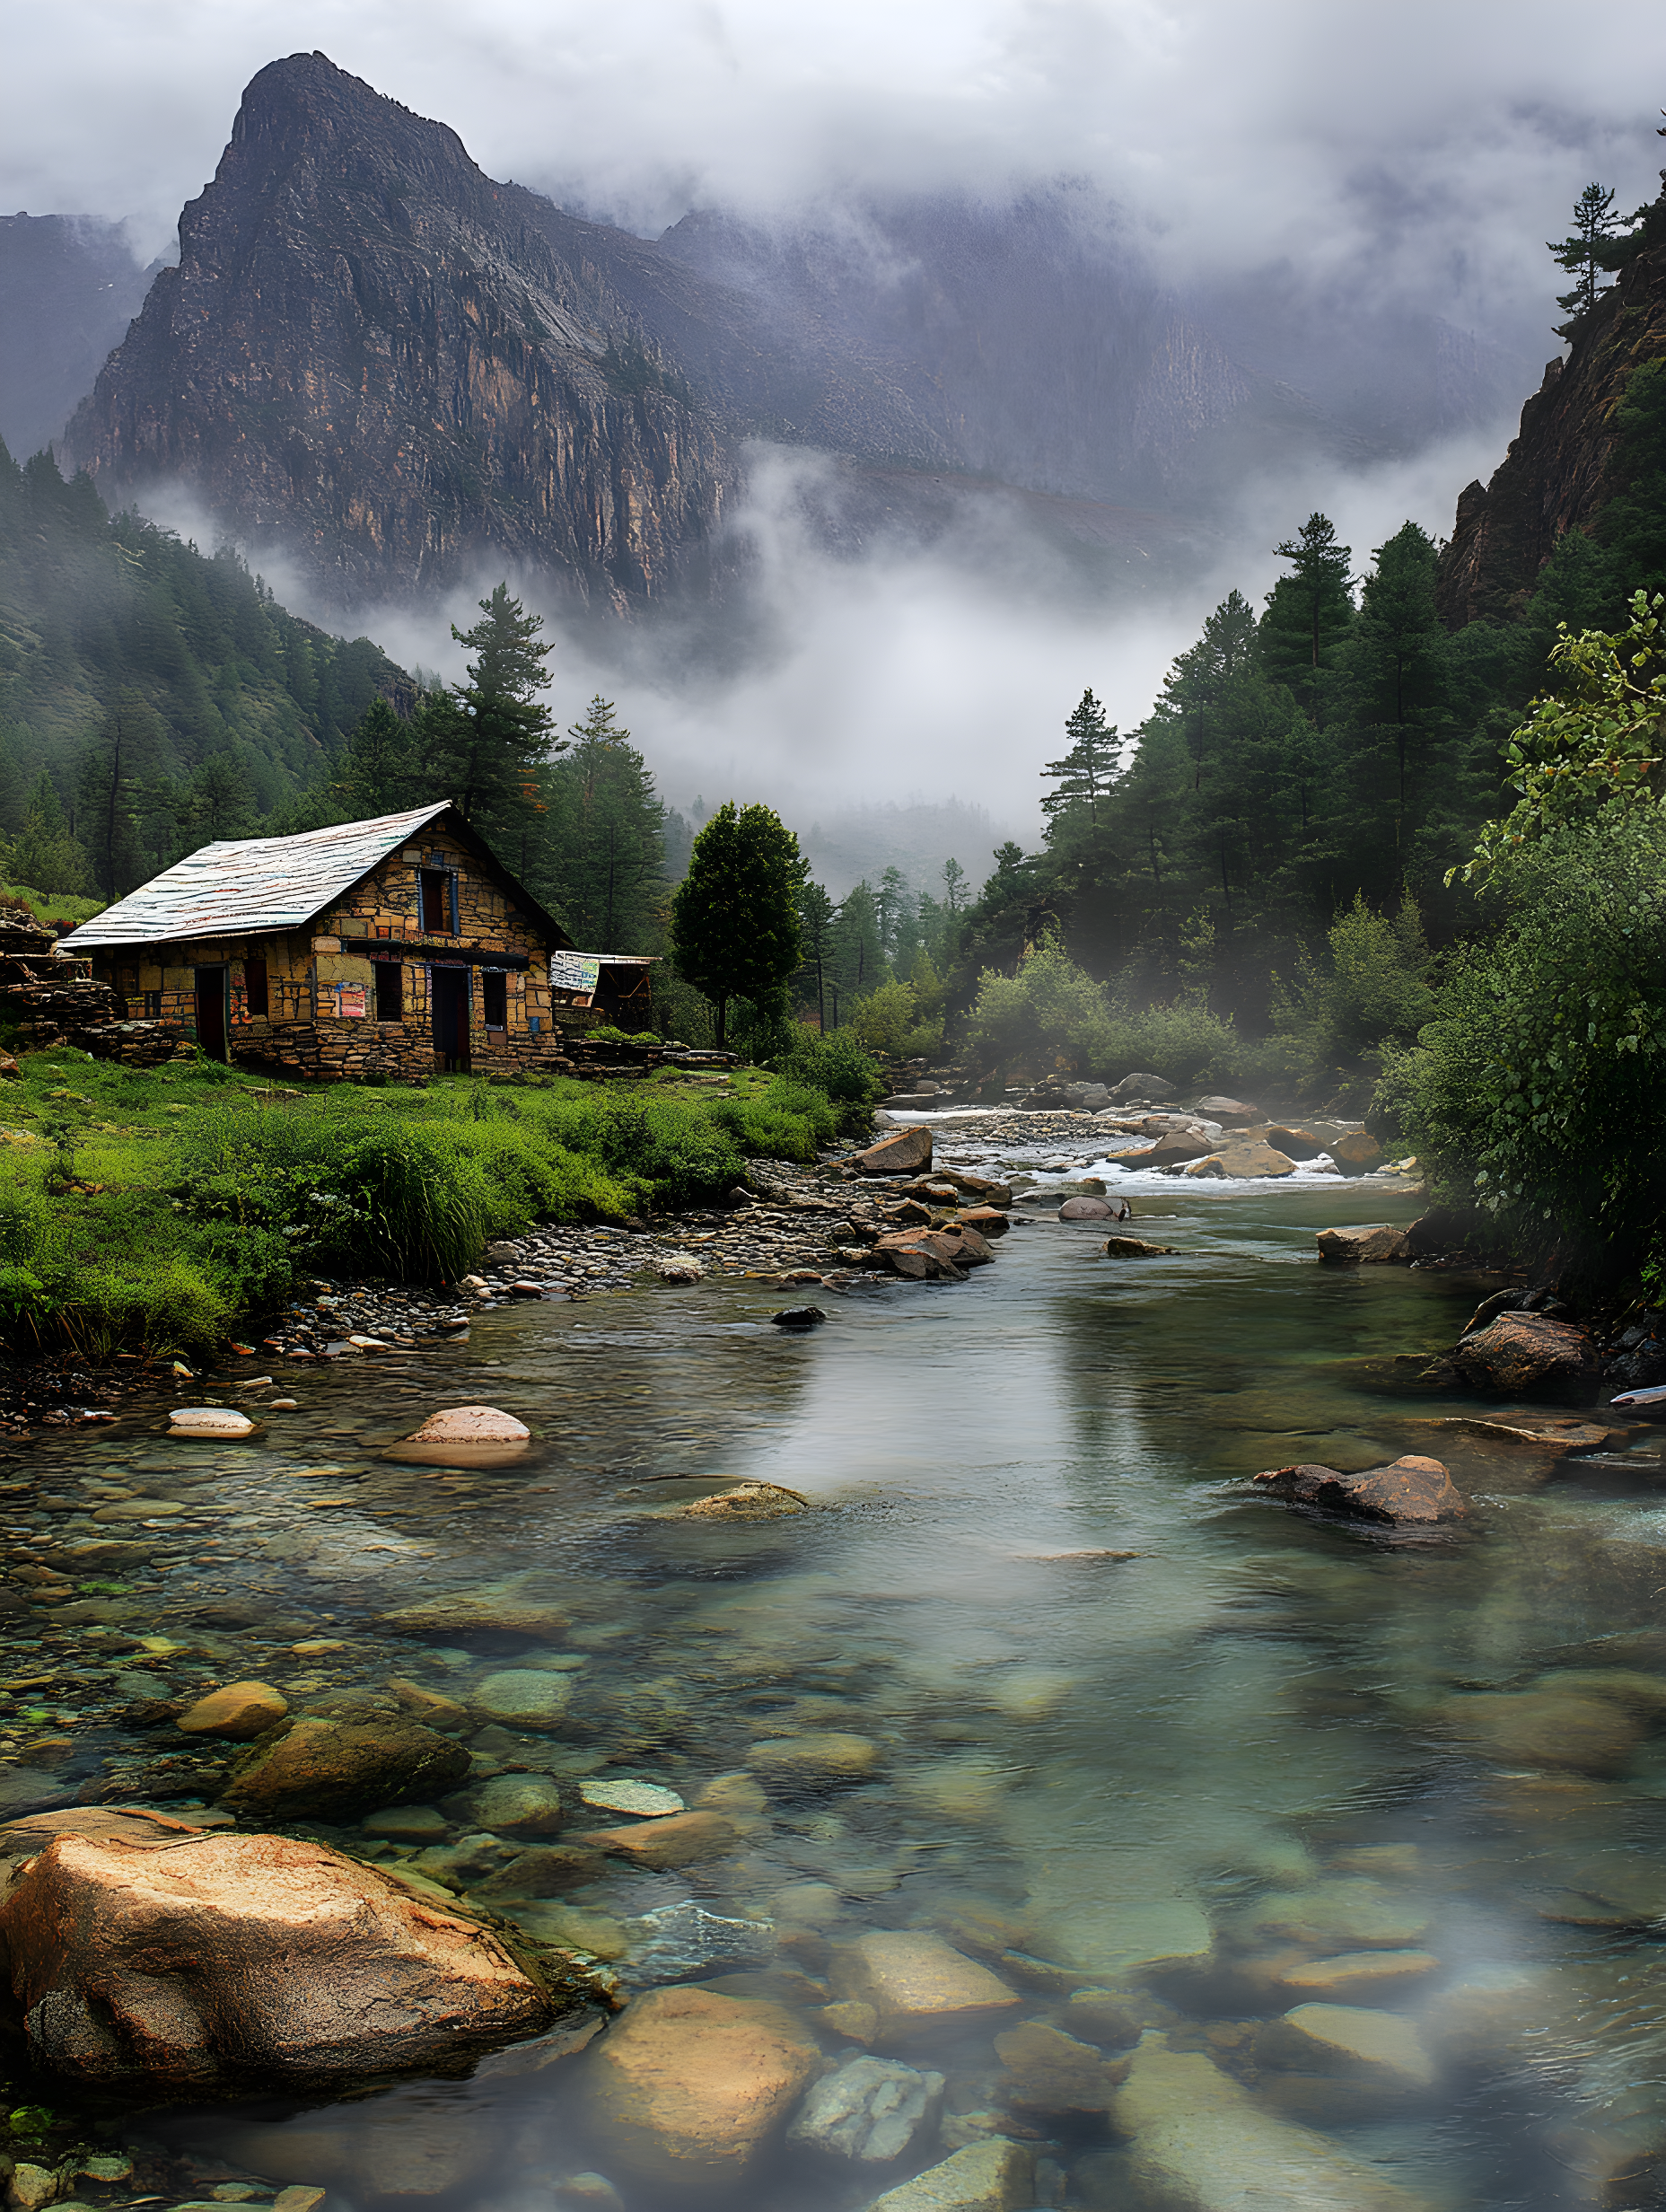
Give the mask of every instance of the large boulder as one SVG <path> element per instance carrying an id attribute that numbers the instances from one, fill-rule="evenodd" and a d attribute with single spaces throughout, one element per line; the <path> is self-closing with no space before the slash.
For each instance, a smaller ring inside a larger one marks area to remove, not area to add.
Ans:
<path id="1" fill-rule="evenodd" d="M 780 2135 L 792 2107 L 821 2065 L 821 2052 L 792 2013 L 773 2004 L 687 1987 L 657 1989 L 635 2000 L 619 2023 L 591 2047 L 586 2058 L 594 2116 L 606 2133 L 609 2162 L 657 2187 L 709 2194 L 737 2187 L 759 2153 Z"/>
<path id="2" fill-rule="evenodd" d="M 1214 1175 L 1228 1179 L 1280 1178 L 1295 1172 L 1295 1163 L 1258 1137 L 1229 1139 L 1216 1146 L 1209 1154 L 1195 1163 L 1187 1172 L 1196 1176 Z"/>
<path id="3" fill-rule="evenodd" d="M 402 1716 L 338 1722 L 325 1716 L 305 1716 L 257 1742 L 237 1767 L 221 1798 L 227 1810 L 255 1820 L 283 1822 L 305 1818 L 344 1819 L 384 1806 L 432 1802 L 451 1793 L 470 1771 L 470 1754 L 463 1745 Z"/>
<path id="4" fill-rule="evenodd" d="M 1250 1126 L 1262 1119 L 1258 1107 L 1226 1096 L 1212 1095 L 1197 1101 L 1195 1111 L 1199 1116 L 1223 1125 Z"/>
<path id="5" fill-rule="evenodd" d="M 1063 1201 L 1057 1210 L 1057 1219 L 1062 1222 L 1100 1222 L 1127 1217 L 1129 1210 L 1126 1199 L 1114 1200 L 1096 1195 L 1086 1194 L 1071 1197 Z"/>
<path id="6" fill-rule="evenodd" d="M 908 1279 L 964 1281 L 959 1242 L 937 1232 L 925 1229 L 890 1233 L 880 1238 L 871 1249 L 870 1262 Z"/>
<path id="7" fill-rule="evenodd" d="M 1366 1226 L 1327 1228 L 1316 1233 L 1320 1260 L 1340 1264 L 1381 1263 L 1408 1263 L 1414 1255 L 1407 1233 L 1390 1224 L 1374 1224 Z"/>
<path id="8" fill-rule="evenodd" d="M 1301 1125 L 1272 1124 L 1265 1132 L 1267 1143 L 1298 1163 L 1317 1158 L 1328 1149 L 1327 1142 L 1310 1129 Z"/>
<path id="9" fill-rule="evenodd" d="M 1460 1339 L 1452 1356 L 1463 1378 L 1474 1387 L 1515 1397 L 1530 1395 L 1583 1400 L 1594 1395 L 1600 1382 L 1600 1361 L 1591 1338 L 1582 1330 L 1539 1312 L 1506 1312 Z"/>
<path id="10" fill-rule="evenodd" d="M 1199 1135 L 1173 1131 L 1159 1138 L 1153 1148 L 1136 1156 L 1136 1164 L 1142 1169 L 1162 1169 L 1179 1166 L 1209 1156 L 1214 1140 Z"/>
<path id="11" fill-rule="evenodd" d="M 933 1153 L 932 1131 L 923 1126 L 900 1130 L 846 1161 L 846 1165 L 861 1175 L 887 1175 L 898 1173 L 916 1173 L 931 1166 Z"/>
<path id="12" fill-rule="evenodd" d="M 1434 1459 L 1408 1454 L 1390 1464 L 1356 1474 L 1345 1474 L 1323 1465 L 1298 1464 L 1258 1473 L 1252 1479 L 1272 1495 L 1287 1502 L 1396 1526 L 1425 1525 L 1459 1520 L 1468 1513 L 1467 1503 L 1452 1484 L 1444 1465 Z"/>
<path id="13" fill-rule="evenodd" d="M 267 1835 L 203 1837 L 150 1849 L 115 1838 L 61 1835 L 27 1864 L 0 1909 L 0 1933 L 34 2062 L 83 2080 L 197 2088 L 335 2081 L 409 2069 L 453 2068 L 460 2057 L 546 2029 L 557 2006 L 551 1994 L 486 1927 L 407 1896 L 380 1874 L 314 1843 Z"/>
<path id="14" fill-rule="evenodd" d="M 1109 1090 L 1108 1096 L 1111 1101 L 1119 1102 L 1136 1099 L 1154 1101 L 1173 1096 L 1175 1086 L 1158 1075 L 1137 1071 L 1129 1074 Z"/>
<path id="15" fill-rule="evenodd" d="M 528 1441 L 531 1433 L 522 1422 L 495 1408 L 477 1405 L 443 1409 L 430 1415 L 414 1434 L 411 1441 L 425 1444 L 493 1444 L 522 1443 Z"/>
<path id="16" fill-rule="evenodd" d="M 1377 1140 L 1363 1130 L 1356 1130 L 1339 1137 L 1329 1143 L 1327 1148 L 1333 1163 L 1345 1176 L 1363 1175 L 1379 1163 L 1384 1155 Z"/>

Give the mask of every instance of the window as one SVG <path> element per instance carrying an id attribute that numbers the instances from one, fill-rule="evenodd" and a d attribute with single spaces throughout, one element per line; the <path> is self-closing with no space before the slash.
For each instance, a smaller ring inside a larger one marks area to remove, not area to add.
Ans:
<path id="1" fill-rule="evenodd" d="M 268 992 L 267 963 L 263 957 L 245 958 L 244 965 L 246 1011 L 249 1018 L 266 1018 L 268 1014 Z"/>
<path id="2" fill-rule="evenodd" d="M 425 934 L 452 934 L 452 878 L 449 871 L 439 869 L 425 869 L 420 872 L 421 927 Z"/>
<path id="3" fill-rule="evenodd" d="M 377 1021 L 397 1022 L 403 1020 L 403 966 L 399 962 L 379 960 L 373 963 L 375 985 L 375 1013 Z"/>
<path id="4" fill-rule="evenodd" d="M 507 1029 L 506 1006 L 506 976 L 503 971 L 485 970 L 482 975 L 484 1025 L 489 1029 Z"/>

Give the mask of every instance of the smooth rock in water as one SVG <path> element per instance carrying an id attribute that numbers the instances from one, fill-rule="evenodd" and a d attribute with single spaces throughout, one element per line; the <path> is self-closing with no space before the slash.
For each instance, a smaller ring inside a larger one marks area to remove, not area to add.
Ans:
<path id="1" fill-rule="evenodd" d="M 1108 1091 L 1109 1099 L 1118 1102 L 1133 1099 L 1160 1100 L 1174 1095 L 1175 1086 L 1159 1075 L 1144 1071 L 1135 1071 L 1127 1075 Z"/>
<path id="2" fill-rule="evenodd" d="M 1442 1462 L 1418 1455 L 1406 1455 L 1389 1465 L 1350 1475 L 1320 1465 L 1306 1463 L 1259 1472 L 1251 1479 L 1269 1494 L 1288 1502 L 1394 1526 L 1430 1525 L 1460 1520 L 1468 1514 L 1468 1503 L 1453 1486 Z"/>
<path id="3" fill-rule="evenodd" d="M 211 1438 L 241 1437 L 251 1433 L 256 1425 L 250 1418 L 228 1407 L 177 1407 L 170 1411 L 171 1433 L 183 1436 L 198 1436 Z"/>
<path id="4" fill-rule="evenodd" d="M 1436 1717 L 1443 1731 L 1476 1747 L 1486 1755 L 1514 1766 L 1565 1768 L 1590 1774 L 1614 1774 L 1625 1769 L 1644 1734 L 1641 1721 L 1618 1702 L 1557 1690 L 1535 1690 L 1514 1693 L 1478 1693 L 1451 1698 L 1439 1707 Z"/>
<path id="5" fill-rule="evenodd" d="M 480 1828 L 501 1835 L 536 1836 L 556 1833 L 562 1825 L 563 1813 L 561 1795 L 557 1784 L 546 1775 L 506 1774 L 489 1778 L 474 1795 L 474 1818 Z"/>
<path id="6" fill-rule="evenodd" d="M 771 1318 L 771 1325 L 788 1330 L 802 1331 L 811 1330 L 824 1323 L 829 1317 L 824 1310 L 812 1304 L 778 1310 Z"/>
<path id="7" fill-rule="evenodd" d="M 1427 1933 L 1431 1918 L 1426 1907 L 1391 1893 L 1372 1880 L 1358 1879 L 1319 1882 L 1299 1890 L 1264 1896 L 1252 1909 L 1248 1921 L 1253 1932 L 1314 1947 L 1401 1951 L 1417 1944 Z"/>
<path id="8" fill-rule="evenodd" d="M 1007 2073 L 1003 2095 L 1016 2109 L 1051 2115 L 1108 2111 L 1114 2090 L 1128 2075 L 1131 2059 L 1106 2060 L 1100 2050 L 1054 2026 L 1037 2021 L 1027 2021 L 995 2037 L 995 2050 Z"/>
<path id="9" fill-rule="evenodd" d="M 868 2212 L 1022 2212 L 1033 2204 L 1035 2155 L 1033 2147 L 1001 2137 L 962 2146 L 945 2160 L 874 2200 Z"/>
<path id="10" fill-rule="evenodd" d="M 1129 2202 L 1163 2206 L 1164 2212 L 1427 2212 L 1427 2203 L 1344 2151 L 1325 2136 L 1275 2116 L 1203 2054 L 1171 2051 L 1160 2034 L 1142 2041 L 1127 2081 L 1113 2097 L 1112 2121 L 1118 2133 L 1132 2139 L 1131 2148 L 1112 2159 Z"/>
<path id="11" fill-rule="evenodd" d="M 1113 1236 L 1107 1241 L 1102 1249 L 1106 1256 L 1114 1259 L 1126 1259 L 1173 1255 L 1177 1249 L 1152 1243 L 1133 1236 Z"/>
<path id="12" fill-rule="evenodd" d="M 1138 1999 L 1114 1990 L 1091 1988 L 1074 1991 L 1065 2003 L 1063 2016 L 1067 2031 L 1096 2045 L 1122 2050 L 1138 2041 L 1143 2032 Z"/>
<path id="13" fill-rule="evenodd" d="M 1377 1165 L 1383 1157 L 1381 1148 L 1375 1138 L 1362 1130 L 1353 1132 L 1329 1142 L 1325 1147 L 1332 1162 L 1345 1176 L 1361 1175 Z"/>
<path id="14" fill-rule="evenodd" d="M 860 2164 L 885 2164 L 905 2155 L 918 2135 L 934 2126 L 941 2106 L 945 2079 L 940 2073 L 917 2070 L 896 2061 L 853 2055 L 811 2087 L 788 2129 L 788 2141 Z"/>
<path id="15" fill-rule="evenodd" d="M 1506 1312 L 1460 1339 L 1452 1356 L 1464 1379 L 1473 1386 L 1518 1397 L 1531 1394 L 1583 1399 L 1594 1395 L 1600 1381 L 1600 1363 L 1592 1341 L 1584 1330 L 1537 1312 Z"/>
<path id="16" fill-rule="evenodd" d="M 1212 1154 L 1213 1140 L 1200 1136 L 1174 1132 L 1159 1139 L 1153 1148 L 1135 1157 L 1134 1163 L 1142 1169 L 1162 1169 L 1201 1161 Z"/>
<path id="17" fill-rule="evenodd" d="M 722 1521 L 764 1521 L 789 1517 L 811 1509 L 811 1500 L 781 1486 L 764 1483 L 745 1483 L 673 1509 L 674 1517 Z"/>
<path id="18" fill-rule="evenodd" d="M 685 1251 L 678 1251 L 658 1256 L 650 1262 L 651 1272 L 661 1280 L 672 1284 L 691 1285 L 704 1280 L 706 1271 L 701 1262 L 693 1255 Z"/>
<path id="19" fill-rule="evenodd" d="M 571 1700 L 572 1682 L 568 1674 L 515 1668 L 495 1672 L 485 1677 L 469 1695 L 469 1710 L 481 1720 L 513 1728 L 541 1730 L 557 1727 L 565 1718 Z"/>
<path id="20" fill-rule="evenodd" d="M 402 1719 L 344 1722 L 305 1716 L 276 1738 L 259 1741 L 239 1764 L 221 1798 L 226 1809 L 241 1815 L 274 1821 L 355 1817 L 378 1807 L 436 1799 L 451 1793 L 470 1770 L 470 1755 L 463 1746 L 437 1733 Z"/>
<path id="21" fill-rule="evenodd" d="M 583 1804 L 594 1808 L 644 1816 L 663 1816 L 686 1811 L 685 1801 L 677 1792 L 658 1785 L 625 1778 L 592 1777 L 580 1781 L 579 1795 Z"/>
<path id="22" fill-rule="evenodd" d="M 1127 1203 L 1114 1204 L 1107 1198 L 1092 1196 L 1077 1196 L 1066 1199 L 1058 1207 L 1057 1218 L 1062 1222 L 1095 1221 L 1124 1217 Z"/>
<path id="23" fill-rule="evenodd" d="M 900 1131 L 851 1157 L 845 1164 L 862 1175 L 885 1175 L 902 1172 L 916 1172 L 931 1167 L 933 1154 L 933 1137 L 929 1128 L 916 1127 Z"/>
<path id="24" fill-rule="evenodd" d="M 1226 1179 L 1278 1179 L 1295 1172 L 1295 1164 L 1288 1156 L 1258 1139 L 1246 1138 L 1217 1145 L 1208 1158 L 1196 1163 L 1198 1173 L 1213 1166 Z"/>
<path id="25" fill-rule="evenodd" d="M 758 2153 L 780 2135 L 793 2105 L 821 2064 L 821 2054 L 791 2012 L 774 2004 L 720 1995 L 692 1987 L 655 1990 L 639 1998 L 585 2053 L 594 2124 L 608 2137 L 609 2161 L 660 2187 L 712 2192 L 739 2185 Z"/>
<path id="26" fill-rule="evenodd" d="M 776 1944 L 772 1922 L 722 1917 L 688 1900 L 644 1915 L 629 1924 L 631 1980 L 644 1984 L 669 1984 L 708 1972 L 713 1966 L 766 1967 L 775 1959 Z"/>
<path id="27" fill-rule="evenodd" d="M 552 2019 L 553 2002 L 486 1928 L 410 1900 L 377 1873 L 314 1843 L 272 1836 L 215 1836 L 137 1855 L 119 1841 L 61 1836 L 39 1856 L 0 1908 L 0 1926 L 33 2060 L 55 2071 L 95 2082 L 137 2080 L 174 2088 L 334 2079 L 453 2065 L 458 2055 L 542 2031 Z"/>
<path id="28" fill-rule="evenodd" d="M 1224 1125 L 1248 1125 L 1255 1123 L 1262 1119 L 1258 1107 L 1226 1096 L 1212 1095 L 1197 1100 L 1193 1110 L 1198 1115 Z"/>
<path id="29" fill-rule="evenodd" d="M 977 1230 L 960 1219 L 944 1224 L 937 1233 L 950 1247 L 956 1265 L 964 1268 L 992 1264 L 995 1255 L 989 1244 Z"/>
<path id="30" fill-rule="evenodd" d="M 426 1444 L 490 1444 L 524 1442 L 530 1439 L 530 1432 L 522 1423 L 499 1409 L 484 1406 L 443 1409 L 430 1416 L 412 1435 L 410 1442 Z"/>
<path id="31" fill-rule="evenodd" d="M 183 1734 L 234 1741 L 250 1741 L 285 1717 L 289 1709 L 286 1698 L 276 1689 L 259 1681 L 237 1682 L 207 1694 L 179 1716 L 176 1725 Z"/>
<path id="32" fill-rule="evenodd" d="M 390 1634 L 454 1640 L 481 1636 L 504 1636 L 543 1643 L 558 1637 L 569 1624 L 566 1608 L 557 1601 L 510 1588 L 487 1589 L 438 1595 L 395 1610 L 380 1617 L 374 1626 Z"/>
<path id="33" fill-rule="evenodd" d="M 382 1808 L 364 1816 L 360 1824 L 365 1835 L 397 1841 L 434 1844 L 443 1842 L 450 1826 L 443 1814 L 432 1806 L 417 1805 Z"/>
<path id="34" fill-rule="evenodd" d="M 405 1712 L 423 1725 L 447 1734 L 472 1725 L 467 1707 L 424 1684 L 400 1678 L 392 1678 L 386 1686 Z"/>
<path id="35" fill-rule="evenodd" d="M 792 1737 L 761 1740 L 750 1746 L 746 1760 L 750 1769 L 776 1783 L 867 1778 L 881 1765 L 881 1748 L 872 1739 L 849 1731 L 820 1731 Z"/>
<path id="36" fill-rule="evenodd" d="M 1407 1263 L 1415 1256 L 1407 1233 L 1387 1224 L 1351 1228 L 1329 1228 L 1317 1233 L 1316 1242 L 1320 1260 L 1342 1264 L 1375 1263 Z"/>
<path id="37" fill-rule="evenodd" d="M 695 1811 L 637 1824 L 585 1831 L 575 1834 L 571 1840 L 585 1848 L 625 1857 L 638 1865 L 659 1868 L 671 1868 L 732 1852 L 739 1839 L 737 1830 L 723 1815 L 712 1811 Z"/>
<path id="38" fill-rule="evenodd" d="M 835 1950 L 829 1976 L 837 1998 L 872 2006 L 880 2022 L 874 2041 L 882 2048 L 901 2048 L 931 2035 L 995 2024 L 1019 2008 L 1022 1998 L 994 1973 L 925 1931 L 874 1931 Z"/>
<path id="39" fill-rule="evenodd" d="M 1266 1141 L 1275 1148 L 1298 1163 L 1314 1159 L 1328 1149 L 1327 1143 L 1310 1130 L 1299 1125 L 1273 1124 L 1266 1130 Z"/>
<path id="40" fill-rule="evenodd" d="M 1264 2030 L 1255 2047 L 1258 2063 L 1346 2078 L 1379 2088 L 1407 2090 L 1428 2087 L 1436 2069 L 1412 2022 L 1399 2014 L 1367 2007 L 1310 2002 L 1297 2006 Z"/>
<path id="41" fill-rule="evenodd" d="M 1307 1962 L 1287 1967 L 1276 1976 L 1277 1986 L 1283 1992 L 1314 1998 L 1356 1996 L 1367 1989 L 1385 1989 L 1421 1979 L 1439 1969 L 1441 1962 L 1434 1953 L 1421 1950 L 1411 1949 L 1398 1951 L 1362 1951 Z"/>

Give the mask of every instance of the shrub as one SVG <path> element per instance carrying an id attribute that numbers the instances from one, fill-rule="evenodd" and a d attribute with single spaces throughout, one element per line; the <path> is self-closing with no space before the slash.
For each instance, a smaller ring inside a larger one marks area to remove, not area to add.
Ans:
<path id="1" fill-rule="evenodd" d="M 1415 1049 L 1392 1054 L 1378 1094 L 1381 1117 L 1396 1122 L 1434 1172 L 1443 1196 L 1478 1207 L 1493 1217 L 1503 1241 L 1527 1260 L 1557 1249 L 1564 1263 L 1606 1275 L 1624 1273 L 1666 1238 L 1666 1161 L 1658 1140 L 1660 1084 L 1666 1044 L 1666 826 L 1658 812 L 1609 811 L 1592 824 L 1555 830 L 1514 856 L 1509 874 L 1513 904 L 1495 938 L 1455 956 Z"/>

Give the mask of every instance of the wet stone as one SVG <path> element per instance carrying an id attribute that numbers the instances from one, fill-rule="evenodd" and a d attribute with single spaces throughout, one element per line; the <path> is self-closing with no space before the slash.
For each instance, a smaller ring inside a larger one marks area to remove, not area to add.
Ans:
<path id="1" fill-rule="evenodd" d="M 557 1727 L 565 1718 L 571 1700 L 572 1684 L 566 1674 L 527 1669 L 508 1669 L 488 1674 L 469 1696 L 469 1709 L 479 1718 L 510 1726 L 534 1730 Z"/>
<path id="2" fill-rule="evenodd" d="M 940 2073 L 918 2070 L 893 2060 L 852 2055 L 810 2090 L 788 2129 L 788 2141 L 825 2155 L 867 2165 L 886 2164 L 902 2156 L 920 2135 L 935 2124 L 945 2083 Z"/>
<path id="3" fill-rule="evenodd" d="M 775 1929 L 770 1922 L 720 1917 L 690 1900 L 643 1915 L 627 1925 L 630 1939 L 630 1979 L 646 1985 L 668 1984 L 706 1974 L 715 1966 L 757 1967 L 767 1965 L 776 1954 Z"/>

